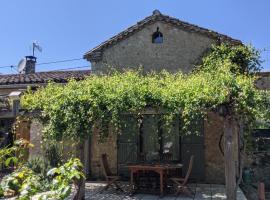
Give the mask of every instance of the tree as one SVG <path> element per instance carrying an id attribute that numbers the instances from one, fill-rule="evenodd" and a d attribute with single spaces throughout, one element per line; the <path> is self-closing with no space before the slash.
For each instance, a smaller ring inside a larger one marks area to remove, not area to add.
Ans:
<path id="1" fill-rule="evenodd" d="M 181 115 L 184 123 L 183 129 L 187 129 L 192 120 L 206 115 L 209 110 L 213 110 L 218 111 L 225 120 L 224 132 L 228 143 L 234 133 L 232 129 L 233 123 L 238 123 L 241 117 L 241 122 L 246 125 L 247 129 L 251 127 L 257 117 L 265 116 L 265 101 L 264 95 L 268 92 L 257 90 L 254 84 L 255 76 L 251 73 L 259 69 L 260 62 L 258 52 L 251 48 L 243 46 L 231 47 L 227 45 L 214 46 L 211 53 L 203 59 L 203 64 L 199 66 L 191 74 L 183 74 L 179 72 L 175 74 L 171 74 L 165 71 L 158 73 L 151 73 L 144 75 L 139 71 L 114 72 L 106 75 L 91 75 L 86 80 L 80 81 L 70 80 L 68 84 L 62 85 L 51 83 L 46 88 L 41 88 L 34 92 L 29 90 L 22 98 L 22 102 L 24 107 L 30 110 L 40 110 L 45 127 L 44 135 L 57 140 L 64 138 L 69 138 L 83 143 L 84 139 L 90 135 L 95 125 L 101 130 L 101 138 L 107 136 L 109 126 L 112 126 L 115 133 L 119 133 L 121 129 L 120 117 L 122 113 L 130 113 L 139 114 L 146 107 L 152 107 L 167 110 L 164 119 L 166 124 L 170 123 L 175 115 Z M 230 199 L 235 199 L 236 195 L 234 173 L 230 174 L 227 170 L 233 170 L 233 166 L 231 165 L 226 169 L 226 173 L 231 175 L 227 181 L 227 186 L 232 185 L 232 187 L 227 187 Z M 231 154 L 231 148 L 225 150 L 225 157 Z"/>

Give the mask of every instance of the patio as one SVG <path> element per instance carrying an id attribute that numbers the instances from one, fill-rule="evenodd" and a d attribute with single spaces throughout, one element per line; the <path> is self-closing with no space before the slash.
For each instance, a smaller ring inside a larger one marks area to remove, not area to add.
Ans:
<path id="1" fill-rule="evenodd" d="M 159 199 L 168 200 L 188 200 L 192 199 L 183 195 L 178 195 L 180 196 L 176 197 L 172 195 L 167 195 L 162 198 L 161 199 L 158 195 L 140 194 L 136 194 L 133 196 L 129 196 L 129 186 L 126 182 L 122 182 L 121 185 L 123 188 L 125 192 L 124 193 L 110 188 L 109 190 L 105 191 L 102 193 L 99 192 L 106 184 L 102 182 L 87 182 L 86 185 L 86 199 L 97 200 L 107 199 L 114 200 L 155 200 Z M 197 200 L 204 199 L 219 200 L 226 199 L 225 190 L 225 186 L 223 185 L 207 184 L 190 184 L 190 187 L 195 194 L 193 200 Z M 241 189 L 238 189 L 237 194 L 237 199 L 240 200 L 246 200 L 246 198 L 243 193 Z"/>

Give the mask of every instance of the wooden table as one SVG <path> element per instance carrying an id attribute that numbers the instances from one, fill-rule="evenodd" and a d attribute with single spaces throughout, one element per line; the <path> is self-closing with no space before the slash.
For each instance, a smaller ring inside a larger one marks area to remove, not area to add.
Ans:
<path id="1" fill-rule="evenodd" d="M 160 195 L 163 196 L 164 194 L 164 176 L 166 176 L 170 170 L 174 170 L 182 168 L 183 165 L 181 164 L 140 164 L 136 165 L 128 165 L 128 167 L 131 173 L 130 181 L 132 186 L 134 190 L 135 189 L 134 178 L 134 174 L 137 173 L 139 174 L 140 170 L 141 172 L 148 171 L 153 171 L 159 174 L 160 178 Z M 165 178 L 166 180 L 166 177 Z"/>

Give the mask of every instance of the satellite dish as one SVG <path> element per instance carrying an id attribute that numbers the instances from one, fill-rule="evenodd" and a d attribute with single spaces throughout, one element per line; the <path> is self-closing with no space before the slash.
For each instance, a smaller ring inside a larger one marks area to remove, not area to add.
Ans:
<path id="1" fill-rule="evenodd" d="M 18 68 L 18 72 L 21 73 L 23 73 L 25 69 L 26 65 L 26 58 L 24 58 L 20 60 L 17 67 Z"/>

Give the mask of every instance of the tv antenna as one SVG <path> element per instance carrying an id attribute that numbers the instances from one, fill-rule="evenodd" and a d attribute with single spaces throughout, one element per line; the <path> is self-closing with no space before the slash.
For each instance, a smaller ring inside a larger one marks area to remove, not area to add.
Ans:
<path id="1" fill-rule="evenodd" d="M 42 47 L 37 43 L 39 42 L 35 41 L 32 43 L 32 56 L 35 57 L 35 52 L 36 48 L 39 52 L 42 52 Z"/>

